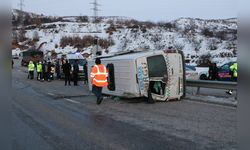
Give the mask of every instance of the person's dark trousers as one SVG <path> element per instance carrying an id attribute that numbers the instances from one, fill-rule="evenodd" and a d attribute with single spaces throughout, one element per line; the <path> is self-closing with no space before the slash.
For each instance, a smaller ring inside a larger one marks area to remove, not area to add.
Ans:
<path id="1" fill-rule="evenodd" d="M 88 84 L 88 79 L 87 75 L 85 75 L 84 80 L 84 84 Z"/>
<path id="2" fill-rule="evenodd" d="M 47 72 L 44 72 L 43 76 L 44 80 L 48 80 L 47 77 Z"/>
<path id="3" fill-rule="evenodd" d="M 237 77 L 233 77 L 232 80 L 233 82 L 237 82 Z"/>
<path id="4" fill-rule="evenodd" d="M 51 73 L 48 72 L 47 75 L 47 81 L 49 81 L 50 83 L 51 79 Z"/>
<path id="5" fill-rule="evenodd" d="M 65 85 L 67 85 L 67 82 L 70 86 L 71 85 L 70 80 L 70 75 L 66 75 L 65 73 Z"/>
<path id="6" fill-rule="evenodd" d="M 61 78 L 61 74 L 59 73 L 57 73 L 57 80 L 60 80 Z"/>
<path id="7" fill-rule="evenodd" d="M 92 87 L 92 91 L 97 98 L 97 104 L 100 104 L 102 99 L 102 87 L 98 87 L 94 85 Z"/>
<path id="8" fill-rule="evenodd" d="M 84 84 L 88 84 L 88 79 L 84 79 Z"/>
<path id="9" fill-rule="evenodd" d="M 29 79 L 34 79 L 34 71 L 29 71 Z"/>
<path id="10" fill-rule="evenodd" d="M 42 78 L 42 74 L 41 76 L 42 73 L 41 72 L 37 72 L 37 80 L 41 80 Z"/>
<path id="11" fill-rule="evenodd" d="M 74 85 L 77 86 L 78 84 L 78 73 L 73 73 L 73 77 Z"/>

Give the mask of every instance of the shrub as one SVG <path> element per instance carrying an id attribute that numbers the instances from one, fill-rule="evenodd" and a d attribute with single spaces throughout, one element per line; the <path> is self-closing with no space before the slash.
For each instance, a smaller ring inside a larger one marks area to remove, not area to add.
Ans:
<path id="1" fill-rule="evenodd" d="M 117 31 L 115 25 L 114 24 L 110 24 L 110 26 L 106 29 L 106 33 L 109 33 L 110 35 L 114 34 L 112 33 Z"/>
<path id="2" fill-rule="evenodd" d="M 63 48 L 67 46 L 67 45 L 72 46 L 76 48 L 81 49 L 88 47 L 92 45 L 94 45 L 95 38 L 92 36 L 89 35 L 87 36 L 82 37 L 82 38 L 78 36 L 74 37 L 62 37 L 60 41 L 60 46 Z M 114 44 L 113 40 L 102 39 L 98 39 L 98 45 L 105 49 L 106 49 L 110 46 L 114 45 Z"/>
<path id="3" fill-rule="evenodd" d="M 211 62 L 211 57 L 212 59 L 211 54 L 207 53 L 209 54 L 206 54 L 200 55 L 197 63 L 198 65 L 196 66 L 203 67 L 208 66 L 208 63 Z"/>
<path id="4" fill-rule="evenodd" d="M 80 22 L 89 22 L 89 20 L 88 16 L 79 16 L 78 18 L 77 16 L 77 21 Z"/>
<path id="5" fill-rule="evenodd" d="M 220 31 L 215 33 L 215 37 L 222 40 L 226 40 L 227 36 L 227 35 L 226 31 Z"/>
<path id="6" fill-rule="evenodd" d="M 206 28 L 202 30 L 202 34 L 207 37 L 213 37 L 214 35 L 212 31 L 211 31 L 207 28 Z"/>

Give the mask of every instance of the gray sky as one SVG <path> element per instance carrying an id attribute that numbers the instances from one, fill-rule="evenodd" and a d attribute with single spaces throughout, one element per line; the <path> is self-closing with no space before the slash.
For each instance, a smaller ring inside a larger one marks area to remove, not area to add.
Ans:
<path id="1" fill-rule="evenodd" d="M 237 17 L 237 0 L 97 0 L 101 5 L 99 14 L 103 16 L 124 16 L 146 21 L 148 20 L 153 21 L 167 21 L 175 19 L 182 17 L 187 17 L 209 19 L 228 18 Z M 34 12 L 39 14 L 63 16 L 80 15 L 91 15 L 94 13 L 91 9 L 92 6 L 89 4 L 94 0 L 25 0 L 25 5 L 24 10 Z M 19 8 L 18 4 L 20 0 L 12 0 L 12 8 Z"/>

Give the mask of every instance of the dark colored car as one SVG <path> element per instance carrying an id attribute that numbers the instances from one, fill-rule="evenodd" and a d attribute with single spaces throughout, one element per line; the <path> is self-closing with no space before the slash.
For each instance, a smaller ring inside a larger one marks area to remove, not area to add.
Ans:
<path id="1" fill-rule="evenodd" d="M 228 63 L 227 63 L 221 66 L 221 68 L 220 66 L 218 71 L 219 79 L 219 80 L 224 81 L 232 81 L 230 73 L 230 66 L 234 63 L 236 62 L 230 62 Z"/>

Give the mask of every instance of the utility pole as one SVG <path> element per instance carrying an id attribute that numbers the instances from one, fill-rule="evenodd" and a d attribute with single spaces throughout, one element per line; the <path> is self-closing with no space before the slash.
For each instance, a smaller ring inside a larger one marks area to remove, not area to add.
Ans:
<path id="1" fill-rule="evenodd" d="M 21 42 L 24 38 L 24 33 L 25 35 L 24 28 L 24 14 L 23 9 L 25 5 L 24 2 L 24 0 L 20 0 L 20 3 L 18 3 L 18 6 L 20 6 L 20 12 L 21 10 L 20 17 L 20 24 L 21 28 L 19 40 L 21 40 Z"/>
<path id="2" fill-rule="evenodd" d="M 23 11 L 23 7 L 26 6 L 24 4 L 24 0 L 20 0 L 20 3 L 18 5 L 20 6 L 20 10 Z"/>
<path id="3" fill-rule="evenodd" d="M 94 16 L 92 17 L 94 17 L 93 22 L 95 26 L 95 32 L 94 30 L 95 33 L 99 32 L 97 23 L 98 21 L 98 11 L 99 11 L 101 10 L 97 8 L 102 5 L 98 4 L 97 0 L 93 0 L 95 1 L 93 3 L 89 3 L 93 5 L 93 8 L 92 8 Z M 98 36 L 94 36 L 95 40 L 94 38 L 94 42 L 95 48 L 96 48 L 94 53 L 96 54 L 94 54 L 95 56 L 98 52 Z"/>
<path id="4" fill-rule="evenodd" d="M 102 5 L 98 4 L 97 0 L 94 0 L 94 2 L 90 4 L 94 5 L 93 6 L 92 11 L 93 9 L 94 19 L 94 23 L 96 23 L 98 16 L 98 11 L 99 11 L 101 10 L 97 8 Z"/>

